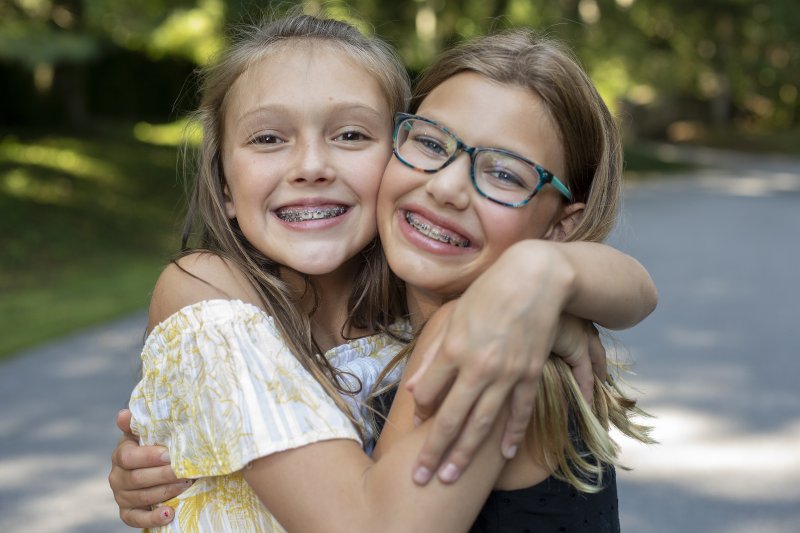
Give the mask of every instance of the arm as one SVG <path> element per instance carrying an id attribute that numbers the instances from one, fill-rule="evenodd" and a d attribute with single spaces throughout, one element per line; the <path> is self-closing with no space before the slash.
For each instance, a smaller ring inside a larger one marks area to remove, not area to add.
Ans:
<path id="1" fill-rule="evenodd" d="M 477 450 L 472 467 L 458 484 L 448 485 L 435 481 L 423 487 L 414 483 L 408 472 L 420 447 L 431 427 L 430 421 L 412 429 L 410 421 L 414 402 L 407 401 L 404 408 L 393 406 L 387 425 L 392 427 L 389 437 L 382 437 L 378 447 L 383 450 L 374 461 L 367 457 L 355 441 L 336 440 L 320 442 L 272 455 L 255 461 L 244 471 L 245 477 L 264 503 L 288 531 L 399 531 L 464 532 L 472 524 L 505 462 L 498 450 L 502 431 L 502 418 L 495 423 L 485 444 Z M 412 356 L 409 363 L 413 368 L 419 364 L 419 357 Z M 418 345 L 423 346 L 429 337 L 423 333 Z M 441 317 L 434 316 L 425 331 Z M 385 438 L 391 438 L 391 445 L 383 446 Z"/>
<path id="2" fill-rule="evenodd" d="M 456 473 L 455 477 L 444 475 L 445 480 L 454 479 L 468 464 L 476 446 L 480 443 L 499 408 L 511 393 L 511 416 L 502 445 L 505 456 L 512 458 L 524 434 L 533 406 L 535 385 L 545 360 L 551 354 L 560 315 L 567 313 L 613 328 L 628 327 L 642 320 L 654 309 L 657 299 L 656 289 L 647 271 L 634 259 L 606 245 L 587 242 L 560 242 L 529 240 L 511 246 L 459 299 L 453 313 L 424 357 L 430 364 L 409 381 L 416 403 L 415 416 L 421 420 L 431 416 L 446 386 L 453 383 L 435 419 L 432 435 L 426 442 L 415 467 L 435 471 L 440 468 Z M 579 343 L 585 347 L 573 352 L 567 362 L 572 365 L 582 390 L 591 390 L 590 360 L 604 374 L 605 352 L 594 330 L 588 324 Z"/>

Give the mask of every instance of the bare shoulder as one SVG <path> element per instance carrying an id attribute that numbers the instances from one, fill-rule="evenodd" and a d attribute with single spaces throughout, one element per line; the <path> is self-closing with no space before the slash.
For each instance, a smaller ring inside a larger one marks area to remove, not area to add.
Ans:
<path id="1" fill-rule="evenodd" d="M 183 308 L 201 301 L 217 299 L 237 299 L 259 305 L 258 294 L 239 267 L 230 261 L 214 254 L 197 252 L 183 257 L 167 265 L 157 280 L 150 303 L 148 330 Z"/>

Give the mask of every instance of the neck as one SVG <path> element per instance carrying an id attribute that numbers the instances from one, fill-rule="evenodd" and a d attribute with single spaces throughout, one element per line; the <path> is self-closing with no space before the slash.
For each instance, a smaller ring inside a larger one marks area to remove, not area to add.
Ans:
<path id="1" fill-rule="evenodd" d="M 353 281 L 357 273 L 358 266 L 355 261 L 350 261 L 335 271 L 322 275 L 310 276 L 310 282 L 316 290 L 316 311 L 314 307 L 315 303 L 314 292 L 310 287 L 306 290 L 305 283 L 301 275 L 296 272 L 286 269 L 281 272 L 281 278 L 294 289 L 301 296 L 300 305 L 305 314 L 311 314 L 311 324 L 312 334 L 322 349 L 326 351 L 345 342 L 350 338 L 361 336 L 369 332 L 355 330 L 349 326 L 345 328 L 348 312 L 348 303 L 353 287 Z"/>
<path id="2" fill-rule="evenodd" d="M 410 322 L 414 330 L 418 331 L 431 316 L 446 302 L 451 299 L 440 294 L 424 290 L 420 288 L 407 285 L 406 290 Z"/>

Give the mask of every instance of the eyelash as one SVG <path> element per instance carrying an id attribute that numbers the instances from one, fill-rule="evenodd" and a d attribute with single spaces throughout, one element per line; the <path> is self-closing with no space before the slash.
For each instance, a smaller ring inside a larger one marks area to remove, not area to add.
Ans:
<path id="1" fill-rule="evenodd" d="M 358 142 L 368 140 L 372 138 L 364 132 L 359 130 L 347 130 L 333 137 L 334 140 L 340 140 L 344 142 Z M 255 135 L 249 139 L 248 143 L 255 145 L 273 145 L 285 142 L 282 138 L 274 134 L 268 133 Z"/>
<path id="2" fill-rule="evenodd" d="M 264 134 L 254 135 L 249 141 L 250 144 L 277 144 L 284 141 L 277 136 L 277 135 L 265 133 Z"/>
<path id="3" fill-rule="evenodd" d="M 335 136 L 333 140 L 337 140 L 343 137 L 351 137 L 348 139 L 341 139 L 344 141 L 355 142 L 367 140 L 369 139 L 368 135 L 362 131 L 356 130 L 347 130 Z M 353 136 L 357 136 L 357 139 L 352 139 Z"/>

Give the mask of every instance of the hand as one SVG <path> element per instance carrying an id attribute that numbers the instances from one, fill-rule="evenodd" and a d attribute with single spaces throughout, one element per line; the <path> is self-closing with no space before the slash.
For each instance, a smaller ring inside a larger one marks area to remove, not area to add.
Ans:
<path id="1" fill-rule="evenodd" d="M 464 293 L 424 353 L 425 363 L 407 384 L 415 399 L 415 421 L 423 421 L 436 412 L 432 430 L 419 455 L 415 470 L 437 471 L 442 482 L 454 482 L 467 465 L 490 429 L 500 409 L 510 396 L 512 416 L 506 426 L 502 447 L 503 456 L 513 458 L 529 423 L 542 366 L 550 354 L 558 332 L 562 309 L 571 296 L 571 273 L 558 259 L 558 254 L 546 253 L 553 248 L 539 246 L 534 257 L 507 252 Z M 591 391 L 593 382 L 589 349 L 579 353 L 562 346 L 561 352 L 568 354 L 567 361 L 572 367 L 582 391 Z M 440 468 L 445 452 L 448 456 Z"/>
<path id="2" fill-rule="evenodd" d="M 131 412 L 126 409 L 119 412 L 117 419 L 117 427 L 124 433 L 112 455 L 112 468 L 108 478 L 116 501 L 120 509 L 120 517 L 127 526 L 142 528 L 153 528 L 169 523 L 174 517 L 174 510 L 169 506 L 151 507 L 178 495 L 191 485 L 191 480 L 178 480 L 171 468 L 166 447 L 159 446 L 139 446 L 137 438 L 130 431 Z"/>
<path id="3" fill-rule="evenodd" d="M 569 315 L 563 315 L 560 322 L 558 332 L 552 348 L 553 354 L 561 357 L 572 367 L 573 373 L 580 388 L 582 395 L 587 402 L 591 404 L 593 393 L 594 375 L 605 382 L 607 369 L 606 360 L 606 352 L 595 326 L 592 322 Z M 590 364 L 585 364 L 587 360 Z"/>

